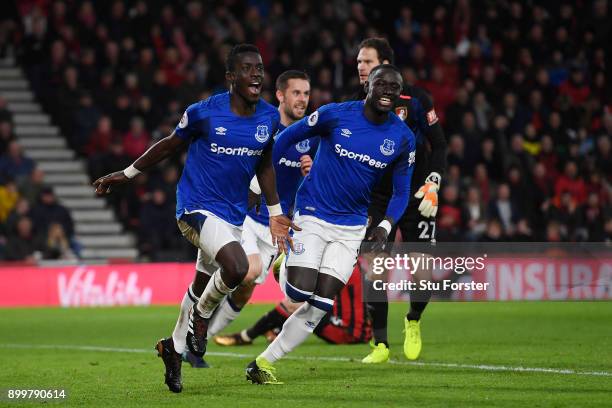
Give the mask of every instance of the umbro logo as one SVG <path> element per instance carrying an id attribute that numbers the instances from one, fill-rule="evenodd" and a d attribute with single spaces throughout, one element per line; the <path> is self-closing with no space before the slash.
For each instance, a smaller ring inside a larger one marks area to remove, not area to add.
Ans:
<path id="1" fill-rule="evenodd" d="M 223 127 L 216 127 L 215 130 L 217 135 L 222 135 L 222 136 L 226 135 L 227 129 Z"/>
<path id="2" fill-rule="evenodd" d="M 349 129 L 344 128 L 342 129 L 341 130 L 341 135 L 348 138 L 349 137 L 350 137 L 352 133 Z"/>

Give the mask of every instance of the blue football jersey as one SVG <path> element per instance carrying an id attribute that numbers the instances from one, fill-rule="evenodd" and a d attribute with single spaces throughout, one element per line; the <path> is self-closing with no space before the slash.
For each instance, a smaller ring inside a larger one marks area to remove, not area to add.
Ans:
<path id="1" fill-rule="evenodd" d="M 273 142 L 273 136 L 276 132 L 280 119 L 278 110 L 263 100 L 258 101 L 255 113 L 248 117 L 241 117 L 231 112 L 229 92 L 212 96 L 189 106 L 175 130 L 177 136 L 190 141 L 185 166 L 177 187 L 177 200 L 176 215 L 179 219 L 184 213 L 196 210 L 206 210 L 233 225 L 242 225 L 247 211 L 249 185 L 263 156 L 264 152 Z"/>
<path id="2" fill-rule="evenodd" d="M 407 206 L 410 194 L 410 182 L 415 160 L 415 137 L 412 132 L 396 114 L 390 113 L 387 122 L 378 125 L 371 122 L 364 116 L 364 101 L 353 101 L 339 104 L 328 104 L 283 131 L 278 137 L 273 150 L 273 158 L 275 162 L 279 160 L 282 152 L 289 146 L 316 135 L 320 136 L 320 143 L 311 171 L 299 187 L 296 198 L 295 211 L 302 215 L 311 215 L 333 224 L 350 226 L 367 225 L 367 209 L 370 203 L 372 189 L 385 172 L 390 169 L 393 173 L 394 194 L 388 206 L 386 215 L 398 221 Z"/>
<path id="3" fill-rule="evenodd" d="M 313 137 L 297 143 L 282 153 L 280 158 L 274 162 L 277 190 L 281 206 L 284 214 L 289 214 L 293 208 L 296 193 L 302 179 L 300 157 L 306 154 L 314 157 L 318 146 L 318 137 Z M 265 198 L 262 193 L 261 199 L 262 201 L 258 215 L 255 208 L 251 209 L 248 214 L 254 220 L 264 225 L 268 225 L 269 221 L 269 214 L 265 202 Z M 285 130 L 285 126 L 279 123 L 279 131 Z"/>

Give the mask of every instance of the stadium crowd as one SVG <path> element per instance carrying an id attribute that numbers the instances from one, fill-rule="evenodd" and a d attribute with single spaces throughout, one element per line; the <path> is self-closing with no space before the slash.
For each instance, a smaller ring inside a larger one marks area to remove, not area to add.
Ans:
<path id="1" fill-rule="evenodd" d="M 72 148 L 88 160 L 91 180 L 128 165 L 154 142 L 171 133 L 187 105 L 224 89 L 224 56 L 234 43 L 251 42 L 259 47 L 267 70 L 265 99 L 273 103 L 274 78 L 286 69 L 304 69 L 312 79 L 311 111 L 324 104 L 345 99 L 359 87 L 355 61 L 359 43 L 366 37 L 383 36 L 389 39 L 406 81 L 429 89 L 449 143 L 448 169 L 443 179 L 437 229 L 438 241 L 603 241 L 612 239 L 612 110 L 606 53 L 610 34 L 608 1 L 602 0 L 576 2 L 490 1 L 410 1 L 380 10 L 373 1 L 352 2 L 344 0 L 296 2 L 267 0 L 177 1 L 127 1 L 24 0 L 14 3 L 11 17 L 0 23 L 0 55 L 13 53 L 26 72 L 37 97 L 62 130 Z M 0 244 L 5 255 L 27 253 L 34 246 L 50 257 L 74 256 L 70 243 L 74 230 L 68 213 L 42 183 L 43 173 L 26 157 L 13 136 L 11 115 L 0 97 Z M 185 249 L 174 220 L 175 185 L 180 175 L 182 159 L 162 163 L 154 172 L 139 175 L 135 184 L 108 197 L 123 224 L 138 235 L 140 253 L 152 260 L 168 249 Z M 54 211 L 54 217 L 36 214 Z"/>

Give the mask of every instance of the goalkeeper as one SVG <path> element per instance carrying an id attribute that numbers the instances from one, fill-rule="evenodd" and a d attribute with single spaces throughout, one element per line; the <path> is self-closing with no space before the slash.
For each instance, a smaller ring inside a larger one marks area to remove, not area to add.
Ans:
<path id="1" fill-rule="evenodd" d="M 416 136 L 416 160 L 411 189 L 414 193 L 403 216 L 388 236 L 389 241 L 393 241 L 398 227 L 404 242 L 435 243 L 436 217 L 438 205 L 438 192 L 446 164 L 446 156 L 447 144 L 430 96 L 424 89 L 404 83 L 402 92 L 395 105 L 395 113 L 403 119 Z M 387 324 L 388 302 L 386 292 L 375 291 L 371 282 L 366 281 L 365 286 L 368 308 L 373 326 L 374 348 L 371 353 L 363 359 L 364 363 L 385 363 L 389 357 L 389 347 L 387 337 Z M 405 330 L 404 353 L 409 360 L 417 359 L 421 350 L 420 318 L 431 296 L 430 291 L 411 291 L 410 308 L 405 320 Z M 393 63 L 393 51 L 386 39 L 380 38 L 368 38 L 360 44 L 357 60 L 357 65 L 360 82 L 363 85 L 373 67 L 385 63 Z M 372 202 L 368 212 L 371 219 L 370 225 L 376 226 L 383 220 L 389 200 L 393 192 L 391 173 L 388 171 L 372 194 Z M 416 281 L 431 280 L 431 270 L 421 269 L 412 276 Z M 361 94 L 358 99 L 362 99 L 366 96 Z"/>

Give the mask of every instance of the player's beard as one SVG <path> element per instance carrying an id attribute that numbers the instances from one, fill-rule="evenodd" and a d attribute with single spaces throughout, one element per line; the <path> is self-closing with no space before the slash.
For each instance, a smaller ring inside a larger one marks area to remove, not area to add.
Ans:
<path id="1" fill-rule="evenodd" d="M 304 114 L 300 116 L 294 113 L 294 109 L 291 107 L 287 106 L 285 109 L 285 113 L 290 120 L 294 122 L 299 120 L 303 118 L 305 115 L 305 113 L 306 111 L 304 107 Z"/>

